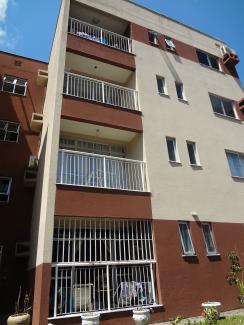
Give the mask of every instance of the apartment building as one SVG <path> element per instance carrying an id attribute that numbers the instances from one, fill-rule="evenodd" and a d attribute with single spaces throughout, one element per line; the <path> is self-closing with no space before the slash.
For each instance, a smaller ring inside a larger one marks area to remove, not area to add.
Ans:
<path id="1" fill-rule="evenodd" d="M 38 86 L 36 82 L 38 69 L 47 69 L 47 64 L 15 55 L 0 52 L 0 74 L 1 78 L 0 91 L 0 195 L 0 214 L 1 218 L 0 229 L 0 313 L 10 313 L 14 309 L 19 287 L 19 285 L 27 282 L 27 273 L 30 236 L 30 231 L 35 181 L 36 177 L 35 158 L 38 153 L 38 148 L 39 134 L 31 129 L 31 124 L 32 116 L 42 113 L 45 90 L 44 86 Z"/>
<path id="2" fill-rule="evenodd" d="M 31 70 L 27 76 L 23 67 L 11 67 L 16 58 L 2 53 L 7 64 L 1 68 L 2 80 L 2 96 L 12 104 L 16 117 L 1 115 L 0 119 L 20 124 L 21 128 L 26 128 L 25 137 L 33 146 L 29 145 L 19 172 L 22 176 L 30 155 L 36 155 L 37 161 L 32 157 L 29 164 L 38 164 L 33 205 L 32 201 L 33 187 L 30 193 L 29 209 L 25 236 L 14 241 L 30 242 L 28 273 L 33 287 L 33 324 L 80 324 L 80 314 L 99 310 L 103 324 L 132 324 L 132 309 L 137 306 L 149 306 L 153 311 L 150 322 L 157 323 L 180 314 L 184 316 L 200 315 L 202 301 L 221 301 L 223 310 L 239 309 L 238 292 L 228 286 L 225 279 L 229 266 L 227 255 L 233 249 L 244 259 L 243 243 L 244 177 L 244 93 L 235 66 L 239 60 L 237 55 L 222 41 L 126 0 L 67 0 L 62 1 L 48 68 L 44 63 L 22 59 Z M 9 156 L 14 155 L 12 148 L 3 141 L 2 146 L 8 153 L 1 177 L 1 195 L 8 193 L 8 203 L 4 202 L 0 208 L 8 215 L 11 208 L 12 194 L 19 198 L 15 188 L 14 164 L 8 166 Z M 20 94 L 3 87 L 14 87 L 25 84 L 25 92 Z M 20 220 L 19 211 L 23 211 L 15 205 L 16 220 Z M 21 143 L 15 143 L 16 148 L 22 153 Z M 24 200 L 19 199 L 22 210 Z M 5 134 L 8 127 L 5 121 Z"/>

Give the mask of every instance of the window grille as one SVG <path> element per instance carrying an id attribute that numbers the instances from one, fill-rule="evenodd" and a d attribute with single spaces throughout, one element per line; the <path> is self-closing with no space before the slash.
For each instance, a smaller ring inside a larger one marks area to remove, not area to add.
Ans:
<path id="1" fill-rule="evenodd" d="M 124 158 L 126 155 L 126 150 L 125 146 L 117 145 L 105 144 L 93 142 L 81 139 L 76 140 L 70 139 L 61 138 L 60 141 L 60 148 L 63 149 L 68 149 L 83 152 L 93 153 L 103 155 L 119 157 Z"/>
<path id="2" fill-rule="evenodd" d="M 53 252 L 51 300 L 51 316 L 55 317 L 65 314 L 99 310 L 101 311 L 125 308 L 131 308 L 135 306 L 156 304 L 156 299 L 154 279 L 154 268 L 155 262 L 153 250 L 153 244 L 151 222 L 146 220 L 117 220 L 101 218 L 92 219 L 78 218 L 60 218 L 55 220 L 53 247 Z"/>

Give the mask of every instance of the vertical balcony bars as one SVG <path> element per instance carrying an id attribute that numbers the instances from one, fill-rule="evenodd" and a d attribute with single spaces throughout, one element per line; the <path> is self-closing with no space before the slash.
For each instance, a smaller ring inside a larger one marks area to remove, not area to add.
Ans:
<path id="1" fill-rule="evenodd" d="M 138 99 L 138 91 L 129 88 L 118 86 L 113 84 L 79 75 L 71 73 L 65 72 L 63 92 L 64 94 L 84 99 L 103 103 L 128 109 L 135 110 L 139 110 Z"/>
<path id="2" fill-rule="evenodd" d="M 52 281 L 51 290 L 51 317 L 57 317 L 66 314 L 100 310 L 100 311 L 131 308 L 135 306 L 146 306 L 156 304 L 155 271 L 155 265 L 156 261 L 154 257 L 153 246 L 152 226 L 150 220 L 135 220 L 96 218 L 70 218 L 55 218 L 53 246 Z"/>
<path id="3" fill-rule="evenodd" d="M 59 184 L 105 188 L 124 190 L 146 192 L 148 189 L 146 179 L 146 167 L 144 162 L 140 161 L 94 154 L 79 152 L 68 150 L 60 149 L 59 152 L 58 164 L 57 183 Z"/>
<path id="4" fill-rule="evenodd" d="M 117 49 L 128 53 L 132 53 L 132 41 L 131 39 L 121 35 L 96 26 L 90 24 L 80 20 L 75 19 L 70 17 L 69 20 L 69 27 L 68 29 L 69 33 L 77 36 L 83 38 Z"/>

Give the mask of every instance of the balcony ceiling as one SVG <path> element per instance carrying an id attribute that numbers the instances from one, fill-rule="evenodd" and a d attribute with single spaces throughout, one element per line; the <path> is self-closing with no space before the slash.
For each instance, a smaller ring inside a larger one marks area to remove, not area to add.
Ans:
<path id="1" fill-rule="evenodd" d="M 125 86 L 133 73 L 133 71 L 124 69 L 116 66 L 92 59 L 82 56 L 67 52 L 66 59 L 66 71 L 69 71 L 75 73 L 88 76 L 92 78 L 103 80 Z"/>
<path id="2" fill-rule="evenodd" d="M 67 133 L 74 134 L 82 136 L 83 135 L 100 138 L 103 139 L 108 139 L 121 142 L 128 143 L 136 136 L 136 133 L 129 131 L 122 130 L 98 125 L 80 122 L 66 119 L 61 119 L 61 131 Z"/>
<path id="3" fill-rule="evenodd" d="M 104 12 L 88 6 L 73 2 L 71 6 L 70 13 L 70 17 L 72 17 L 89 23 L 98 27 L 100 27 L 119 34 L 124 35 L 128 25 L 128 22 L 125 21 L 117 17 L 108 14 Z"/>

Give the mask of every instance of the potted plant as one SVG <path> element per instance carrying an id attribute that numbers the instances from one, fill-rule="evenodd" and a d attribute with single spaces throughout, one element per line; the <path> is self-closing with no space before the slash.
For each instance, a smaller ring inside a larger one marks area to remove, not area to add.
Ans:
<path id="1" fill-rule="evenodd" d="M 231 285 L 235 284 L 239 290 L 239 299 L 240 303 L 244 304 L 244 281 L 243 277 L 244 275 L 244 271 L 243 267 L 240 263 L 240 260 L 238 254 L 234 251 L 233 251 L 228 254 L 228 257 L 231 262 L 230 271 L 228 275 L 227 276 L 227 281 L 229 285 Z"/>
<path id="2" fill-rule="evenodd" d="M 89 313 L 85 313 L 81 315 L 82 321 L 82 325 L 99 325 L 99 323 L 100 313 L 96 312 L 87 312 Z"/>
<path id="3" fill-rule="evenodd" d="M 150 315 L 150 309 L 141 307 L 136 307 L 138 308 L 133 309 L 133 318 L 136 324 L 137 325 L 147 325 L 149 323 Z"/>
<path id="4" fill-rule="evenodd" d="M 206 308 L 203 310 L 203 314 L 202 314 L 204 318 L 205 323 L 209 325 L 216 324 L 217 324 L 217 322 L 219 318 L 219 314 L 217 309 L 213 307 L 209 307 L 211 308 Z"/>
<path id="5" fill-rule="evenodd" d="M 177 315 L 176 318 L 171 320 L 171 324 L 174 325 L 176 325 L 180 323 L 183 318 L 181 315 Z"/>
<path id="6" fill-rule="evenodd" d="M 17 301 L 15 307 L 15 313 L 12 315 L 8 317 L 7 322 L 8 325 L 29 325 L 30 323 L 30 316 L 29 311 L 31 310 L 30 301 L 30 294 L 26 293 L 24 297 L 23 304 L 23 308 L 20 307 L 21 291 L 21 286 L 20 288 Z"/>

